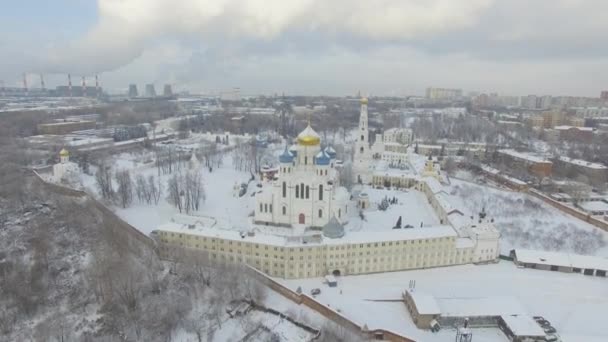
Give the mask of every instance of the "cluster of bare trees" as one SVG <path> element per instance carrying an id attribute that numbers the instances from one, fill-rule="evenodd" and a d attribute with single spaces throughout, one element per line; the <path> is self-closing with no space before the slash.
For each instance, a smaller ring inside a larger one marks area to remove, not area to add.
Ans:
<path id="1" fill-rule="evenodd" d="M 95 176 L 97 187 L 100 195 L 104 201 L 118 204 L 123 208 L 129 207 L 133 202 L 135 196 L 140 203 L 151 204 L 158 204 L 161 197 L 162 189 L 159 176 L 158 181 L 154 175 L 149 175 L 147 179 L 142 175 L 137 175 L 134 182 L 129 170 L 118 170 L 113 173 L 110 167 L 103 163 L 99 166 Z M 114 186 L 115 181 L 116 187 Z"/>
<path id="2" fill-rule="evenodd" d="M 164 175 L 171 174 L 175 171 L 178 171 L 187 168 L 187 161 L 189 160 L 190 154 L 172 147 L 167 147 L 163 148 L 159 148 L 155 150 L 155 162 L 158 172 L 159 177 L 162 173 Z"/>
<path id="3" fill-rule="evenodd" d="M 135 179 L 135 191 L 137 198 L 140 203 L 144 203 L 149 205 L 154 204 L 158 204 L 161 196 L 162 191 L 162 187 L 159 177 L 158 183 L 153 175 L 149 175 L 147 179 L 142 175 L 137 175 Z"/>
<path id="4" fill-rule="evenodd" d="M 233 165 L 236 170 L 241 171 L 259 172 L 264 162 L 272 160 L 272 157 L 266 148 L 260 147 L 251 141 L 247 142 L 242 142 L 238 141 L 232 153 L 233 161 Z"/>
<path id="5" fill-rule="evenodd" d="M 167 201 L 176 207 L 179 211 L 188 213 L 199 210 L 201 202 L 206 199 L 202 176 L 199 170 L 194 170 L 183 173 L 179 172 L 172 175 L 170 179 L 167 182 Z"/>
<path id="6" fill-rule="evenodd" d="M 222 166 L 223 162 L 223 155 L 222 151 L 218 148 L 218 143 L 213 143 L 209 144 L 207 143 L 203 143 L 200 149 L 202 152 L 203 157 L 205 166 L 211 170 L 214 168 L 218 168 Z"/>

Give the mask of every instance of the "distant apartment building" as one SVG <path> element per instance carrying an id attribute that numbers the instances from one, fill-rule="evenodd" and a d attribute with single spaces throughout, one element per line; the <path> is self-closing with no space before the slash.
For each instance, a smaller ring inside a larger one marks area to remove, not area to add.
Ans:
<path id="1" fill-rule="evenodd" d="M 601 91 L 600 95 L 600 99 L 604 100 L 608 100 L 608 90 L 603 90 L 605 91 Z"/>
<path id="2" fill-rule="evenodd" d="M 532 94 L 521 98 L 521 107 L 528 109 L 536 109 L 537 107 L 537 96 Z"/>
<path id="3" fill-rule="evenodd" d="M 411 129 L 405 128 L 392 128 L 384 131 L 383 138 L 384 143 L 398 143 L 400 144 L 409 145 L 412 141 L 413 134 Z"/>
<path id="4" fill-rule="evenodd" d="M 592 127 L 577 127 L 565 125 L 555 126 L 554 129 L 559 132 L 559 138 L 565 140 L 574 140 L 586 142 L 590 142 L 593 138 L 594 133 Z"/>
<path id="5" fill-rule="evenodd" d="M 67 121 L 65 122 L 60 122 L 41 124 L 37 125 L 37 130 L 39 134 L 61 135 L 81 130 L 94 129 L 96 125 L 95 121 Z"/>
<path id="6" fill-rule="evenodd" d="M 533 116 L 529 116 L 526 120 L 529 126 L 534 127 L 544 127 L 544 120 L 543 116 L 537 115 L 531 115 Z"/>
<path id="7" fill-rule="evenodd" d="M 565 119 L 565 113 L 561 111 L 557 110 L 554 110 L 550 111 L 546 111 L 542 113 L 543 117 L 543 127 L 546 128 L 552 128 L 563 124 Z"/>
<path id="8" fill-rule="evenodd" d="M 559 169 L 561 174 L 565 175 L 570 177 L 580 173 L 588 177 L 592 184 L 600 184 L 605 183 L 608 179 L 608 167 L 604 164 L 585 161 L 585 160 L 569 158 L 564 156 L 553 159 L 557 170 Z"/>
<path id="9" fill-rule="evenodd" d="M 439 100 L 443 99 L 448 100 L 457 99 L 462 97 L 462 89 L 444 88 L 440 88 L 430 87 L 426 89 L 426 99 L 435 99 Z"/>
<path id="10" fill-rule="evenodd" d="M 544 157 L 524 152 L 520 152 L 510 149 L 498 150 L 499 158 L 511 169 L 524 169 L 533 174 L 539 177 L 550 177 L 552 173 L 552 162 Z"/>
<path id="11" fill-rule="evenodd" d="M 584 127 L 585 125 L 585 119 L 580 117 L 574 116 L 569 116 L 571 117 L 567 117 L 566 122 L 567 120 L 568 125 L 575 127 Z"/>
<path id="12" fill-rule="evenodd" d="M 578 107 L 580 108 L 575 108 L 576 114 L 577 116 L 585 118 L 607 117 L 608 117 L 608 107 Z"/>
<path id="13" fill-rule="evenodd" d="M 545 95 L 537 99 L 537 104 L 536 108 L 541 109 L 547 109 L 551 108 L 552 104 L 552 96 L 550 95 Z"/>

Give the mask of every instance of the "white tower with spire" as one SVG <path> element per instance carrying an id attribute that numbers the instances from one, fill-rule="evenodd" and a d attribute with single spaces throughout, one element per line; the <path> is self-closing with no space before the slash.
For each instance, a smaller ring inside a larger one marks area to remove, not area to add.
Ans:
<path id="1" fill-rule="evenodd" d="M 367 106 L 368 102 L 367 98 L 363 97 L 360 101 L 361 105 L 359 122 L 359 126 L 356 138 L 355 149 L 353 156 L 353 181 L 356 183 L 360 183 L 367 184 L 371 182 L 370 164 L 372 157 L 369 141 L 368 120 L 368 110 Z"/>

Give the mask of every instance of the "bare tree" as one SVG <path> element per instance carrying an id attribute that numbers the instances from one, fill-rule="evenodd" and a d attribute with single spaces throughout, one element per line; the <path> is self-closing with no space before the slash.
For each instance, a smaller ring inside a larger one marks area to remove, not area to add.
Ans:
<path id="1" fill-rule="evenodd" d="M 184 183 L 186 202 L 186 211 L 190 212 L 191 210 L 198 211 L 200 206 L 200 203 L 206 199 L 202 178 L 200 171 L 196 170 L 197 171 L 187 172 L 185 176 Z"/>
<path id="2" fill-rule="evenodd" d="M 160 177 L 158 178 L 158 182 L 156 182 L 154 177 L 155 176 L 151 175 L 148 178 L 148 186 L 149 194 L 151 198 L 150 203 L 154 200 L 154 204 L 158 204 L 159 201 L 162 193 L 162 185 L 160 182 Z"/>
<path id="3" fill-rule="evenodd" d="M 114 199 L 114 192 L 112 182 L 112 177 L 111 168 L 103 162 L 99 166 L 97 171 L 95 175 L 96 183 L 100 194 L 102 198 L 107 201 Z"/>
<path id="4" fill-rule="evenodd" d="M 117 198 L 120 204 L 124 209 L 131 205 L 133 198 L 133 185 L 129 170 L 122 170 L 116 171 L 115 176 L 116 182 L 118 186 L 117 191 Z"/>
<path id="5" fill-rule="evenodd" d="M 183 209 L 182 192 L 183 192 L 182 185 L 183 183 L 181 179 L 182 178 L 180 174 L 176 173 L 167 181 L 167 201 L 178 209 L 181 214 Z"/>

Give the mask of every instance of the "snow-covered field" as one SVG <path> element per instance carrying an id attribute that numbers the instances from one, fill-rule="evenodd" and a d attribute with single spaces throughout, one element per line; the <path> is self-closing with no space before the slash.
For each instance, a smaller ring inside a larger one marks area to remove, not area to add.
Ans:
<path id="1" fill-rule="evenodd" d="M 252 182 L 249 186 L 248 192 L 242 197 L 234 196 L 234 184 L 247 183 L 251 176 L 250 172 L 236 171 L 232 165 L 232 156 L 226 153 L 223 157 L 223 165 L 219 168 L 214 168 L 211 172 L 204 166 L 200 168 L 206 198 L 198 211 L 190 213 L 194 215 L 205 216 L 212 216 L 227 228 L 248 226 L 248 217 L 253 211 L 254 199 L 250 193 L 256 189 L 256 182 Z M 140 202 L 135 198 L 132 205 L 126 208 L 114 207 L 117 214 L 123 219 L 147 235 L 161 224 L 167 222 L 179 212 L 176 208 L 167 201 L 166 183 L 173 175 L 160 173 L 160 183 L 163 187 L 159 203 L 150 205 Z M 143 163 L 148 157 L 124 153 L 112 158 L 113 170 L 126 169 L 130 170 L 132 178 L 138 175 L 159 177 L 157 169 L 153 162 Z M 83 183 L 89 192 L 98 195 L 94 176 L 82 174 Z"/>
<path id="2" fill-rule="evenodd" d="M 507 254 L 512 248 L 521 248 L 567 252 L 603 256 L 608 256 L 608 234 L 596 227 L 574 217 L 564 213 L 527 194 L 485 186 L 479 185 L 464 181 L 452 179 L 449 189 L 450 194 L 461 202 L 464 207 L 473 213 L 479 212 L 480 208 L 484 207 L 489 217 L 494 218 L 497 227 L 501 233 L 501 254 Z"/>
<path id="3" fill-rule="evenodd" d="M 317 298 L 321 303 L 328 305 L 359 324 L 366 324 L 370 329 L 381 328 L 394 331 L 417 340 L 427 342 L 440 342 L 454 340 L 455 330 L 445 326 L 438 334 L 416 328 L 403 302 L 377 302 L 372 300 L 385 299 L 400 299 L 403 291 L 407 288 L 410 280 L 416 280 L 416 290 L 441 298 L 513 297 L 521 303 L 529 315 L 540 315 L 550 321 L 560 334 L 569 336 L 572 341 L 608 341 L 608 334 L 603 325 L 603 314 L 608 303 L 608 284 L 605 278 L 590 277 L 581 275 L 517 268 L 512 262 L 502 261 L 497 264 L 479 266 L 469 265 L 441 268 L 356 276 L 344 276 L 338 278 L 338 287 L 330 288 L 323 284 L 323 279 L 319 278 L 291 280 L 276 279 L 293 290 L 300 286 L 305 293 L 309 293 L 312 288 L 320 288 L 322 292 Z M 474 329 L 474 341 L 500 342 L 509 340 L 497 329 Z"/>

